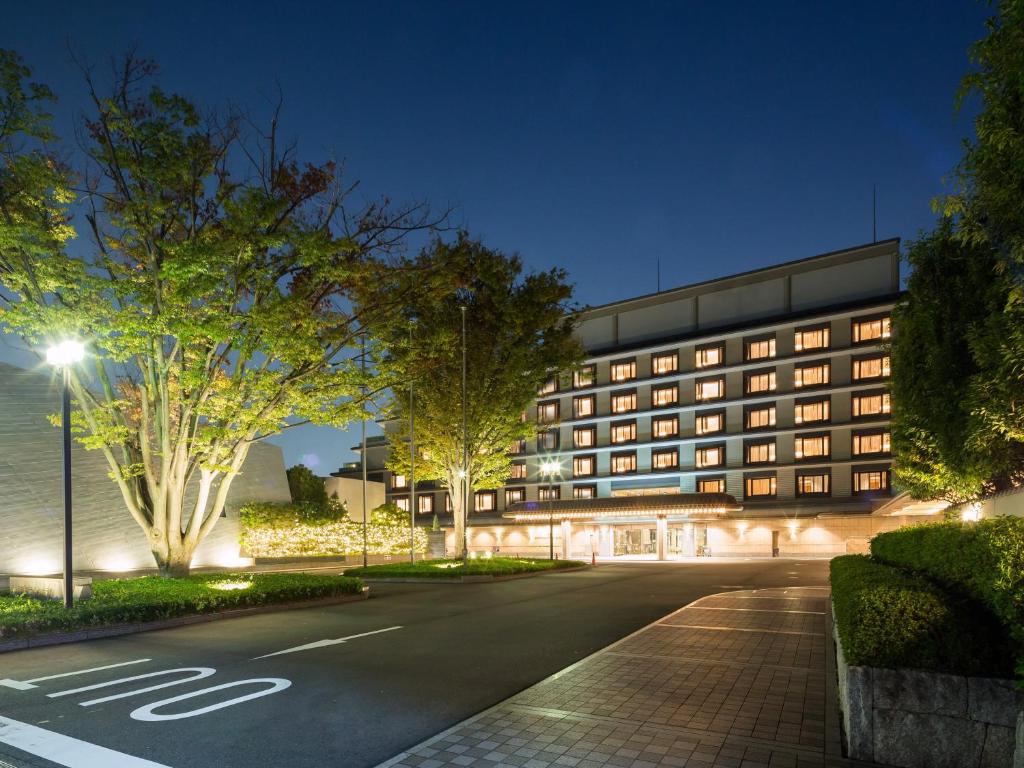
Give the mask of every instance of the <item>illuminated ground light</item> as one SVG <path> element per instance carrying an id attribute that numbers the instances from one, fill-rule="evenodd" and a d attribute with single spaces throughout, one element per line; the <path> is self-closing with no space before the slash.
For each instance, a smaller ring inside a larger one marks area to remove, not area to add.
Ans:
<path id="1" fill-rule="evenodd" d="M 252 586 L 251 582 L 243 581 L 222 581 L 209 584 L 211 588 L 223 591 L 231 591 L 247 589 Z"/>
<path id="2" fill-rule="evenodd" d="M 461 567 L 463 563 L 459 562 L 448 562 L 444 563 L 435 563 L 433 567 L 445 569 Z"/>
<path id="3" fill-rule="evenodd" d="M 484 559 L 491 559 L 492 557 L 492 551 L 488 551 L 483 554 Z"/>
<path id="4" fill-rule="evenodd" d="M 137 564 L 132 560 L 126 556 L 122 555 L 113 555 L 104 559 L 101 563 L 102 570 L 112 572 L 125 572 L 137 569 Z"/>

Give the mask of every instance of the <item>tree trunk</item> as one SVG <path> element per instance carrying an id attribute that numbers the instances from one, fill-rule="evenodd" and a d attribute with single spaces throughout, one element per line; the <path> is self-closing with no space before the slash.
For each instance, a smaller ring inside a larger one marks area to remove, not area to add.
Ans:
<path id="1" fill-rule="evenodd" d="M 154 556 L 157 561 L 159 574 L 163 578 L 187 578 L 190 574 L 192 553 L 184 554 L 180 553 L 163 559 L 158 553 L 154 552 Z"/>
<path id="2" fill-rule="evenodd" d="M 449 494 L 452 502 L 454 535 L 454 551 L 456 557 L 465 559 L 468 553 L 465 546 L 467 517 L 464 502 L 464 480 L 459 479 L 457 473 L 449 473 Z"/>

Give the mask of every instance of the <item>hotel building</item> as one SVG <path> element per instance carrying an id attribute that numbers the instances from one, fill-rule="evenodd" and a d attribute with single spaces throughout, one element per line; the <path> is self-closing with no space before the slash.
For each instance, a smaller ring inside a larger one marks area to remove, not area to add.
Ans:
<path id="1" fill-rule="evenodd" d="M 503 489 L 477 492 L 470 520 L 470 551 L 547 555 L 550 547 L 560 557 L 630 557 L 668 559 L 698 555 L 831 554 L 862 550 L 873 533 L 903 524 L 912 507 L 902 497 L 894 500 L 891 485 L 889 363 L 887 344 L 892 332 L 891 313 L 900 295 L 899 240 L 892 239 L 595 307 L 583 313 L 577 331 L 588 356 L 580 370 L 548 380 L 527 416 L 539 423 L 540 437 L 514 448 L 513 474 Z M 444 488 L 417 483 L 417 505 L 426 525 L 435 513 L 450 526 L 450 506 Z M 387 497 L 408 509 L 408 478 L 385 473 Z M 368 446 L 369 467 L 382 468 L 388 446 L 381 438 Z M 556 461 L 561 471 L 552 477 L 542 474 L 542 463 Z"/>

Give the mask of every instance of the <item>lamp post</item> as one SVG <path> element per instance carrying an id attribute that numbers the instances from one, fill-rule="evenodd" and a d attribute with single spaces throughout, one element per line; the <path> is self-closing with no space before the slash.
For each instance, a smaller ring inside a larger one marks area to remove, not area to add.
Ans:
<path id="1" fill-rule="evenodd" d="M 463 533 L 462 550 L 464 563 L 468 557 L 468 535 L 467 531 L 468 525 L 469 486 L 468 471 L 468 437 L 467 414 L 467 373 L 466 350 L 466 305 L 460 306 L 461 316 L 462 350 L 462 406 L 463 466 L 460 474 L 462 478 L 462 495 Z"/>
<path id="2" fill-rule="evenodd" d="M 547 488 L 548 492 L 549 510 L 549 559 L 554 560 L 553 533 L 553 481 L 555 474 L 559 472 L 561 468 L 560 462 L 553 460 L 545 460 L 541 465 L 541 474 L 548 477 L 548 484 Z"/>
<path id="3" fill-rule="evenodd" d="M 363 567 L 368 567 L 368 532 L 367 528 L 369 515 L 367 495 L 367 457 L 365 396 L 366 396 L 365 376 L 366 364 L 366 337 L 364 332 L 361 341 L 361 371 L 363 382 L 360 388 L 363 398 L 361 404 L 361 441 L 362 497 L 363 520 L 362 524 L 363 544 Z"/>
<path id="4" fill-rule="evenodd" d="M 417 511 L 416 502 L 415 457 L 415 430 L 414 407 L 414 380 L 410 376 L 409 383 L 409 418 L 410 440 L 410 474 L 409 478 L 410 488 L 410 563 L 415 563 L 415 520 Z M 410 356 L 413 348 L 413 323 L 410 321 L 409 332 Z"/>
<path id="5" fill-rule="evenodd" d="M 63 502 L 64 508 L 63 541 L 64 554 L 63 561 L 63 587 L 65 608 L 71 608 L 73 604 L 73 549 L 72 524 L 71 433 L 70 366 L 84 359 L 84 347 L 80 341 L 66 340 L 49 348 L 46 353 L 46 361 L 61 372 L 63 381 L 62 392 L 62 422 Z"/>

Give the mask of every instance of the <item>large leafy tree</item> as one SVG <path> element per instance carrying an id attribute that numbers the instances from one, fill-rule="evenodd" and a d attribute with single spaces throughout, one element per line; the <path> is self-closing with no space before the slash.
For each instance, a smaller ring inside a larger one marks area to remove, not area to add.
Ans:
<path id="1" fill-rule="evenodd" d="M 566 371 L 578 363 L 583 353 L 573 334 L 572 290 L 562 269 L 525 273 L 520 258 L 491 249 L 462 231 L 453 241 L 434 240 L 401 278 L 430 283 L 430 290 L 403 291 L 411 297 L 403 322 L 389 322 L 374 329 L 383 341 L 384 363 L 399 374 L 393 387 L 390 467 L 398 472 L 409 473 L 409 382 L 412 381 L 417 453 L 415 472 L 416 480 L 439 480 L 449 491 L 453 504 L 455 539 L 464 556 L 468 511 L 463 492 L 499 488 L 510 475 L 512 459 L 509 450 L 516 441 L 536 436 L 538 426 L 523 418 L 541 386 L 552 373 Z M 462 334 L 463 306 L 466 332 L 466 426 L 464 442 L 462 383 Z M 393 288 L 401 292 L 401 279 Z"/>
<path id="2" fill-rule="evenodd" d="M 88 360 L 68 372 L 78 408 L 74 425 L 79 441 L 104 455 L 130 514 L 143 530 L 162 574 L 186 574 L 195 549 L 218 521 L 232 483 L 255 442 L 300 423 L 346 424 L 387 380 L 363 381 L 351 354 L 366 326 L 399 309 L 404 297 L 376 292 L 406 235 L 428 223 L 420 205 L 395 211 L 387 202 L 355 205 L 335 163 L 300 163 L 294 147 L 279 140 L 276 114 L 265 132 L 237 114 L 203 115 L 190 101 L 156 87 L 154 65 L 128 56 L 103 92 L 86 76 L 93 109 L 80 127 L 81 163 L 74 174 L 56 154 L 46 108 L 51 92 L 29 82 L 30 74 L 16 54 L 2 53 L 0 67 L 0 323 L 38 349 L 71 334 L 87 343 Z M 356 312 L 349 301 L 355 289 L 375 297 Z"/>

